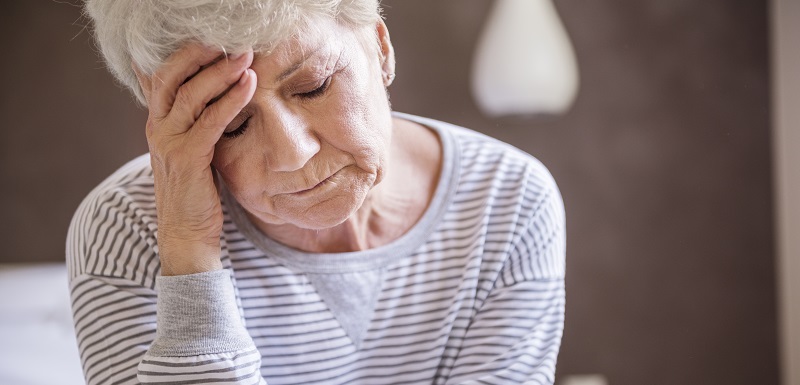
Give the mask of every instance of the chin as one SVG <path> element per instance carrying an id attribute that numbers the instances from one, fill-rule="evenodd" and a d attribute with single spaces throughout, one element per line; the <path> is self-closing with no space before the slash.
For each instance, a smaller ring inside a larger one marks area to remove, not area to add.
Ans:
<path id="1" fill-rule="evenodd" d="M 361 206 L 365 198 L 366 194 L 359 194 L 345 193 L 337 196 L 317 204 L 300 212 L 296 211 L 284 213 L 278 212 L 278 216 L 285 220 L 288 223 L 300 228 L 312 230 L 322 230 L 331 228 L 340 225 L 353 215 Z"/>

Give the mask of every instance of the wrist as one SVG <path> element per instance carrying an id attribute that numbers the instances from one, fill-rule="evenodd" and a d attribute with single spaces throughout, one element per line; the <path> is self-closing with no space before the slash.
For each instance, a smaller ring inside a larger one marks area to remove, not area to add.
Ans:
<path id="1" fill-rule="evenodd" d="M 253 348 L 253 344 L 242 322 L 236 300 L 235 290 L 232 284 L 229 270 L 222 270 L 214 272 L 172 277 L 157 277 L 158 294 L 157 307 L 157 323 L 156 338 L 148 353 L 155 356 L 187 356 L 248 350 Z"/>
<path id="2" fill-rule="evenodd" d="M 222 264 L 220 259 L 221 251 L 218 240 L 216 245 L 212 245 L 202 242 L 193 242 L 169 240 L 158 237 L 159 253 L 159 257 L 161 264 L 161 276 L 167 276 L 184 275 L 208 272 L 222 269 Z"/>
<path id="3" fill-rule="evenodd" d="M 220 270 L 223 268 L 219 257 L 214 259 L 196 258 L 192 258 L 180 260 L 172 260 L 161 258 L 161 276 L 174 276 L 195 274 Z"/>

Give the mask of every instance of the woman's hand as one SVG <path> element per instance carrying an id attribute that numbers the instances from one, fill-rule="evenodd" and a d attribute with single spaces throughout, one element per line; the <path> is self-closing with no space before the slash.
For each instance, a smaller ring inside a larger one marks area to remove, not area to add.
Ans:
<path id="1" fill-rule="evenodd" d="M 221 269 L 219 236 L 222 230 L 223 216 L 211 162 L 213 158 L 215 145 L 228 125 L 253 96 L 256 85 L 256 74 L 248 67 L 252 64 L 253 52 L 220 58 L 222 53 L 199 45 L 189 45 L 176 52 L 149 78 L 136 71 L 147 101 L 149 113 L 146 130 L 154 177 L 158 227 L 157 237 L 162 275 L 182 275 Z"/>

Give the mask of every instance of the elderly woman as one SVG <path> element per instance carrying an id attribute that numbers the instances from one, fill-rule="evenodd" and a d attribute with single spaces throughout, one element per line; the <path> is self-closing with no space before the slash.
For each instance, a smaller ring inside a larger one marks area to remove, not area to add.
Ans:
<path id="1" fill-rule="evenodd" d="M 564 298 L 564 212 L 558 189 L 544 166 L 522 151 L 464 128 L 391 111 L 387 90 L 395 76 L 395 54 L 376 0 L 88 0 L 86 5 L 101 50 L 111 70 L 149 110 L 146 132 L 150 153 L 126 164 L 94 190 L 79 207 L 70 229 L 67 250 L 75 328 L 86 380 L 90 384 L 524 384 L 552 384 L 563 326 Z"/>

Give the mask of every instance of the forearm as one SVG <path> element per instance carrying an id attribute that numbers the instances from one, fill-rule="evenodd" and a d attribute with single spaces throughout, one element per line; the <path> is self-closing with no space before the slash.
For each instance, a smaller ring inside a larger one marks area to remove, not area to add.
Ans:
<path id="1" fill-rule="evenodd" d="M 227 384 L 266 384 L 260 375 L 261 358 L 245 328 L 236 303 L 234 291 L 228 270 L 217 270 L 198 274 L 158 277 L 157 326 L 156 338 L 138 368 L 138 378 L 143 384 L 170 381 L 213 383 L 214 379 Z"/>

